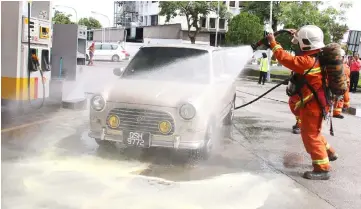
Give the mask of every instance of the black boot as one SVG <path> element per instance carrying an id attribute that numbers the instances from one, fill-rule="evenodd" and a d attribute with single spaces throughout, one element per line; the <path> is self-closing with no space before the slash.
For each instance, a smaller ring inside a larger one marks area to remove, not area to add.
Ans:
<path id="1" fill-rule="evenodd" d="M 300 129 L 298 125 L 297 126 L 297 122 L 294 126 L 292 126 L 293 133 L 296 134 L 300 134 Z"/>
<path id="2" fill-rule="evenodd" d="M 342 115 L 334 115 L 333 117 L 335 118 L 344 119 L 344 116 Z"/>
<path id="3" fill-rule="evenodd" d="M 330 179 L 330 175 L 328 171 L 324 171 L 320 172 L 316 171 L 306 171 L 303 176 L 303 178 L 313 180 L 326 180 Z"/>

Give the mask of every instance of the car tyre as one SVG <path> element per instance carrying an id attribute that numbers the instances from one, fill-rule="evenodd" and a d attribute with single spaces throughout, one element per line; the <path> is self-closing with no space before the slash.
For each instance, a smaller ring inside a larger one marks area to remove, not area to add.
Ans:
<path id="1" fill-rule="evenodd" d="M 119 62 L 120 61 L 120 57 L 117 55 L 113 55 L 112 57 L 112 61 L 115 62 Z"/>
<path id="2" fill-rule="evenodd" d="M 98 139 L 96 138 L 95 140 L 97 144 L 101 147 L 114 147 L 114 142 L 105 140 Z"/>
<path id="3" fill-rule="evenodd" d="M 233 100 L 231 104 L 231 107 L 228 114 L 227 115 L 224 119 L 223 122 L 224 125 L 232 125 L 232 123 L 234 115 L 235 105 L 236 95 L 235 95 Z"/>

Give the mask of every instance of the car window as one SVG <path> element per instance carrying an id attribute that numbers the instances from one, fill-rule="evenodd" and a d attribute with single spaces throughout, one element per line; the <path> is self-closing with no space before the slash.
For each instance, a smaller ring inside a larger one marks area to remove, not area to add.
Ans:
<path id="1" fill-rule="evenodd" d="M 111 44 L 112 50 L 114 50 L 118 49 L 118 45 L 113 44 L 112 46 Z"/>
<path id="2" fill-rule="evenodd" d="M 126 68 L 122 77 L 125 78 L 137 78 L 157 80 L 177 81 L 182 82 L 209 83 L 210 73 L 209 67 L 210 57 L 209 52 L 205 50 L 194 49 L 190 48 L 164 47 L 146 47 L 140 49 Z"/>
<path id="3" fill-rule="evenodd" d="M 101 45 L 100 44 L 96 44 L 95 46 L 95 50 L 100 50 L 101 49 Z"/>
<path id="4" fill-rule="evenodd" d="M 112 49 L 110 44 L 102 44 L 102 50 L 111 50 Z"/>

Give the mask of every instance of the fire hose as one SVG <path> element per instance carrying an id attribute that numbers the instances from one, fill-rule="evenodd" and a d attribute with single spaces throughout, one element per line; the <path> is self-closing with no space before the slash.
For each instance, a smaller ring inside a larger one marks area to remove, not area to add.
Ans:
<path id="1" fill-rule="evenodd" d="M 266 95 L 271 92 L 275 89 L 282 85 L 285 85 L 287 82 L 288 84 L 289 78 L 288 78 L 284 80 L 273 87 L 261 95 L 259 96 L 255 99 L 245 104 L 241 105 L 237 107 L 235 107 L 235 110 L 238 109 L 242 108 L 251 104 L 257 101 L 262 98 Z"/>
<path id="2" fill-rule="evenodd" d="M 245 104 L 235 107 L 235 110 L 245 107 L 257 101 L 280 86 L 283 85 L 287 85 L 288 81 L 289 83 L 290 78 L 287 78 L 270 89 L 264 93 L 253 100 Z M 270 46 L 266 37 L 263 38 L 257 42 L 251 45 L 252 49 L 255 51 L 265 47 L 268 48 L 270 48 Z M 276 37 L 282 34 L 287 34 L 291 35 L 291 32 L 288 30 L 285 29 L 274 32 L 274 36 Z"/>

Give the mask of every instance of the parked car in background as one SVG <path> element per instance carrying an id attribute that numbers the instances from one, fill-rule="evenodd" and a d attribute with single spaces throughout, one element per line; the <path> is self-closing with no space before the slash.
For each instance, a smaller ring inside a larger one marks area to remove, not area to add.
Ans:
<path id="1" fill-rule="evenodd" d="M 235 105 L 236 91 L 235 79 L 228 77 L 223 62 L 221 49 L 207 46 L 187 45 L 158 45 L 141 47 L 125 69 L 114 68 L 114 75 L 119 76 L 119 80 L 105 92 L 96 94 L 91 98 L 90 107 L 90 129 L 89 136 L 94 139 L 100 145 L 110 145 L 115 142 L 142 148 L 162 147 L 186 150 L 192 154 L 201 157 L 208 157 L 213 147 L 217 142 L 224 126 L 231 124 Z"/>
<path id="2" fill-rule="evenodd" d="M 95 51 L 94 53 L 93 60 L 103 60 L 117 62 L 123 60 L 128 60 L 130 56 L 128 52 L 124 49 L 122 45 L 117 43 L 95 43 Z M 89 51 L 87 48 L 86 55 L 86 59 L 89 60 Z"/>

